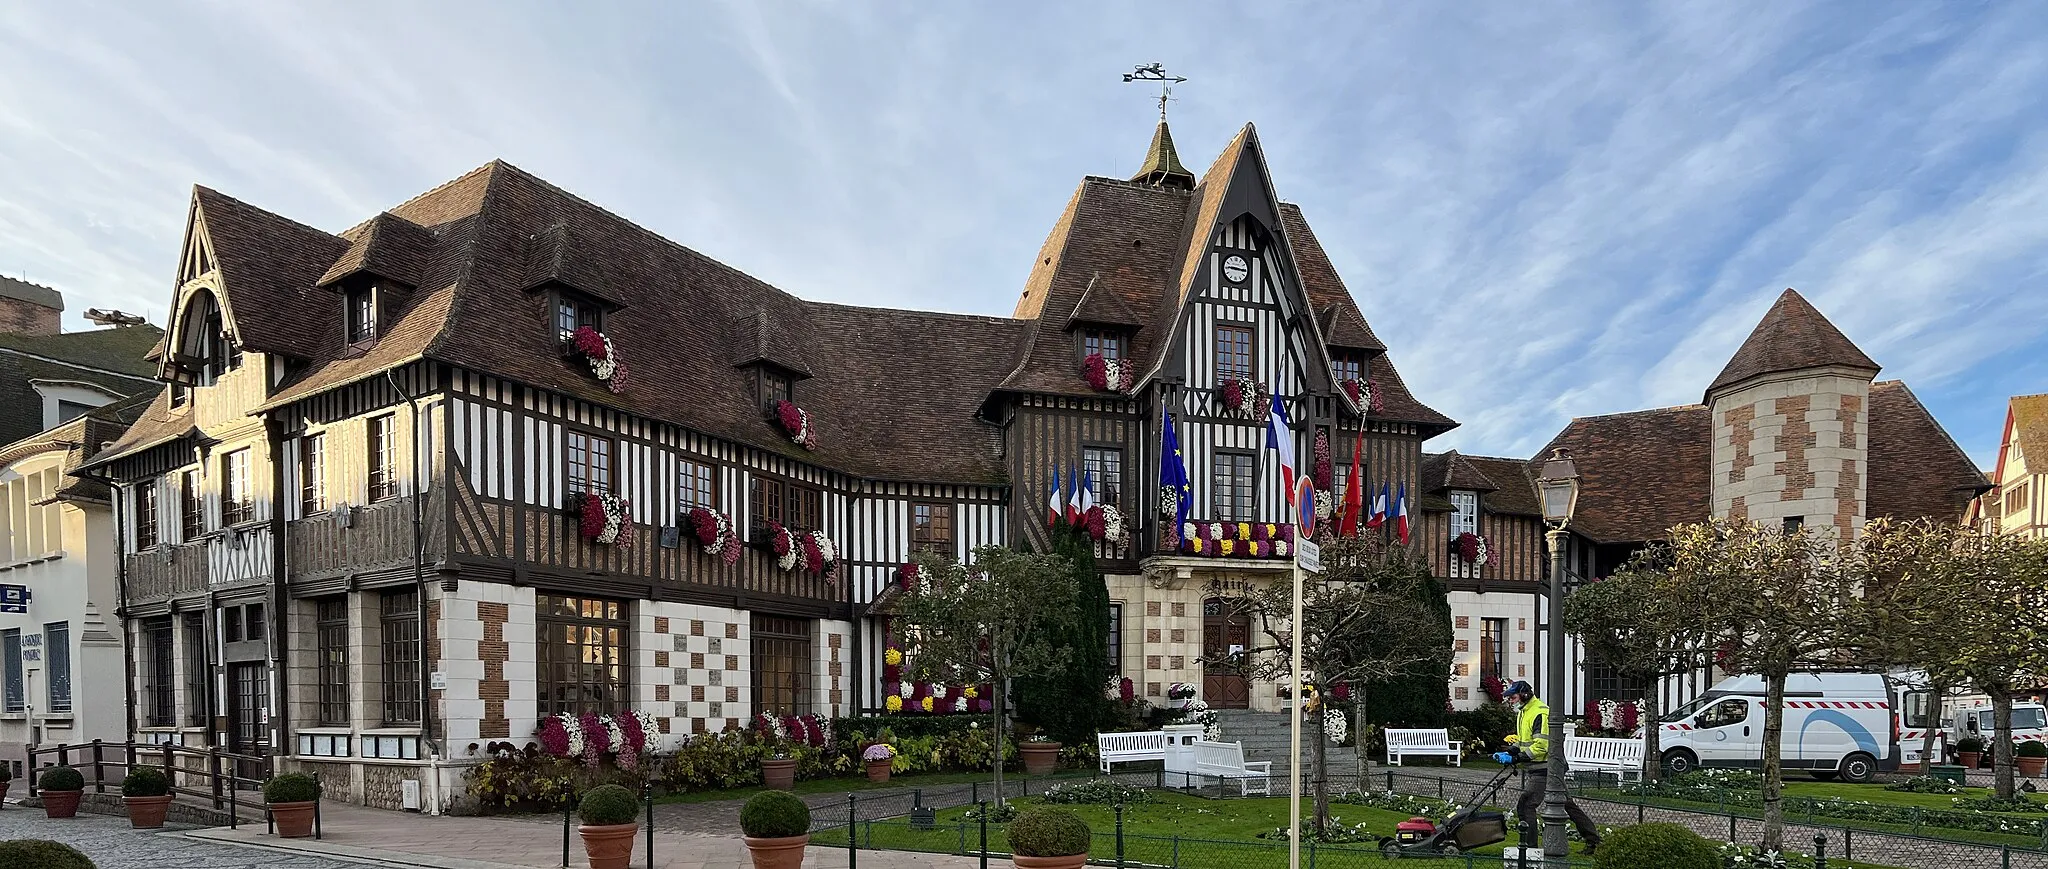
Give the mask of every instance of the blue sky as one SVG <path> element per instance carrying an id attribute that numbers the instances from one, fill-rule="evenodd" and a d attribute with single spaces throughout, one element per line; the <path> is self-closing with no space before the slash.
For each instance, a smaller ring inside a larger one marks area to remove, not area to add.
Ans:
<path id="1" fill-rule="evenodd" d="M 1895 377 L 1906 380 L 1980 464 L 1994 453 L 2006 395 L 2048 390 L 2048 41 L 2044 3 L 1272 4 L 1237 4 L 407 3 L 94 3 L 29 0 L 0 6 L 0 271 L 65 289 L 73 322 L 86 307 L 117 307 L 163 318 L 190 186 L 195 181 L 333 232 L 499 156 L 668 236 L 810 299 L 1007 315 L 1037 247 L 1082 175 L 1134 172 L 1155 117 L 1151 89 L 1118 81 L 1130 65 L 1157 60 L 1186 77 L 1171 115 L 1182 155 L 1198 173 L 1244 121 L 1257 122 L 1281 196 L 1299 203 L 1418 396 L 1465 424 L 1429 447 L 1527 456 L 1572 417 L 1692 402 L 1780 290 L 1797 286 Z"/>

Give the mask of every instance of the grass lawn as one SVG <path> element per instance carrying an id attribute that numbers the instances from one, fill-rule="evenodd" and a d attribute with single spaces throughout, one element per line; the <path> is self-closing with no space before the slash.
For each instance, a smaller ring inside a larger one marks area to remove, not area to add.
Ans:
<path id="1" fill-rule="evenodd" d="M 1786 795 L 1816 799 L 1839 798 L 1849 800 L 1947 810 L 1954 808 L 1954 800 L 1958 798 L 1984 798 L 1992 795 L 1989 788 L 1964 788 L 1961 794 L 1931 794 L 1889 791 L 1877 784 L 1860 785 L 1836 782 L 1794 781 L 1785 784 Z M 2039 804 L 2048 805 L 2048 794 L 2019 794 Z M 2017 813 L 2021 817 L 2048 819 L 2048 815 Z"/>
<path id="2" fill-rule="evenodd" d="M 1943 840 L 2039 849 L 2044 843 L 2032 830 L 2034 822 L 2048 819 L 2048 815 L 2025 813 L 1984 813 L 1995 817 L 2012 819 L 2030 828 L 2028 833 L 2016 834 L 1960 829 L 1921 824 L 1811 814 L 1802 810 L 1800 804 L 1788 803 L 1786 809 L 1787 822 L 1909 835 Z M 1838 799 L 1886 805 L 1955 811 L 1953 800 L 1959 797 L 1986 797 L 1990 791 L 1982 788 L 1967 788 L 1958 795 L 1897 792 L 1885 790 L 1882 785 L 1795 781 L 1786 783 L 1785 793 L 1789 797 L 1817 800 Z M 1610 789 L 1580 791 L 1580 795 L 1631 805 L 1643 800 L 1649 806 L 1686 810 L 1701 810 L 1750 818 L 1762 818 L 1761 808 L 1726 805 L 1708 799 L 1694 800 L 1671 796 L 1641 797 Z M 2044 802 L 2042 795 L 2028 795 L 2037 802 Z"/>
<path id="3" fill-rule="evenodd" d="M 791 790 L 798 794 L 844 793 L 886 789 L 929 788 L 946 785 L 962 785 L 979 781 L 990 782 L 990 772 L 975 772 L 929 773 L 910 775 L 894 775 L 888 782 L 872 783 L 864 776 L 813 779 L 797 781 Z M 688 803 L 744 799 L 764 790 L 760 785 L 740 788 L 707 790 L 668 794 L 655 800 L 657 804 Z M 1093 769 L 1062 770 L 1050 776 L 1032 776 L 1032 781 L 1091 778 L 1099 774 Z M 1024 780 L 1023 774 L 1005 772 L 1005 784 Z"/>

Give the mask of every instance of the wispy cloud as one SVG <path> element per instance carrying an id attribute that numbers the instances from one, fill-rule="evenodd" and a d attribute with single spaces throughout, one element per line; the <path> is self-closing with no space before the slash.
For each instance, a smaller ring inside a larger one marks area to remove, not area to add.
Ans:
<path id="1" fill-rule="evenodd" d="M 1252 18 L 1235 9 L 1012 4 L 941 17 L 921 4 L 705 3 L 565 7 L 541 2 L 317 5 L 246 2 L 113 7 L 33 1 L 0 12 L 0 268 L 65 288 L 74 304 L 162 311 L 190 183 L 201 183 L 335 231 L 494 157 L 504 157 L 675 239 L 810 298 L 990 313 L 1009 312 L 1037 246 L 1082 174 L 1129 174 L 1152 127 L 1151 91 L 1115 80 L 1130 64 L 1158 60 L 1191 78 L 1173 108 L 1176 139 L 1198 170 L 1244 121 L 1258 122 L 1281 195 L 1300 203 L 1418 395 L 1466 424 L 1431 446 L 1526 455 L 1572 417 L 1693 401 L 1781 288 L 1799 286 L 1894 376 L 1907 377 L 1975 456 L 1991 452 L 2005 394 L 2044 389 L 2048 255 L 2048 44 L 2038 38 L 2038 7 L 1701 3 L 1550 6 L 1286 5 Z"/>

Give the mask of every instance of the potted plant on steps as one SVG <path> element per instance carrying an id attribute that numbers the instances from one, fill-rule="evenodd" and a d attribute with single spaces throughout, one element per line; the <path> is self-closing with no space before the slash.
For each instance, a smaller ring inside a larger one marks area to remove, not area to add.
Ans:
<path id="1" fill-rule="evenodd" d="M 48 819 L 74 818 L 83 792 L 84 781 L 82 775 L 75 769 L 67 765 L 59 765 L 43 769 L 38 780 L 38 790 Z"/>
<path id="2" fill-rule="evenodd" d="M 319 782 L 308 774 L 294 772 L 274 776 L 263 784 L 262 793 L 276 828 L 277 836 L 284 838 L 305 838 L 312 834 L 316 807 L 321 795 Z"/>
<path id="3" fill-rule="evenodd" d="M 1958 762 L 1966 769 L 1973 770 L 1979 768 L 1984 744 L 1981 738 L 1973 736 L 1967 736 L 1956 741 L 1956 750 L 1958 754 Z"/>
<path id="4" fill-rule="evenodd" d="M 809 807 L 800 799 L 787 791 L 767 791 L 750 798 L 741 810 L 740 822 L 746 846 L 755 869 L 796 869 L 801 866 L 809 838 L 811 818 Z"/>
<path id="5" fill-rule="evenodd" d="M 131 770 L 122 782 L 123 797 L 133 829 L 155 829 L 163 826 L 171 799 L 169 778 L 161 768 L 154 766 L 138 766 Z"/>
<path id="6" fill-rule="evenodd" d="M 636 819 L 640 803 L 631 791 L 621 785 L 607 784 L 592 789 L 584 795 L 579 805 L 580 832 L 591 869 L 628 869 L 639 824 Z"/>
<path id="7" fill-rule="evenodd" d="M 862 754 L 868 780 L 875 783 L 887 782 L 890 778 L 893 762 L 897 752 L 892 746 L 884 742 L 878 742 L 867 747 Z"/>
<path id="8" fill-rule="evenodd" d="M 2041 777 L 2044 773 L 2044 768 L 2048 768 L 2048 743 L 2036 740 L 2020 741 L 2015 748 L 2016 761 L 2020 775 L 2031 777 Z"/>
<path id="9" fill-rule="evenodd" d="M 1065 809 L 1034 807 L 1020 813 L 1008 828 L 1007 836 L 1013 855 L 1013 863 L 1020 869 L 1079 869 L 1086 863 L 1088 851 L 1092 843 L 1092 830 L 1079 816 Z"/>
<path id="10" fill-rule="evenodd" d="M 4 805 L 4 800 L 11 782 L 11 773 L 10 764 L 0 763 L 0 805 Z"/>
<path id="11" fill-rule="evenodd" d="M 1029 775 L 1048 775 L 1056 770 L 1061 743 L 1050 740 L 1041 734 L 1034 734 L 1018 745 L 1025 773 Z"/>

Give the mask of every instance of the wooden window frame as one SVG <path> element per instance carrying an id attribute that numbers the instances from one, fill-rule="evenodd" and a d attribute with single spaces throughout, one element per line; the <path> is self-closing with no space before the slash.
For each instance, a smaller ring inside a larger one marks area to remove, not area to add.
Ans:
<path id="1" fill-rule="evenodd" d="M 566 342 L 572 339 L 575 329 L 586 325 L 601 333 L 604 331 L 604 306 L 586 295 L 571 290 L 558 288 L 550 294 L 549 313 L 551 328 L 559 341 Z"/>
<path id="2" fill-rule="evenodd" d="M 1363 384 L 1367 378 L 1368 365 L 1362 353 L 1351 350 L 1333 350 L 1330 354 L 1330 358 L 1334 377 L 1340 384 L 1348 380 Z"/>
<path id="3" fill-rule="evenodd" d="M 380 635 L 381 723 L 386 726 L 413 726 L 421 723 L 420 675 L 423 664 L 423 646 L 419 629 L 419 607 L 423 604 L 416 588 L 386 590 L 378 595 Z"/>
<path id="4" fill-rule="evenodd" d="M 1124 330 L 1094 327 L 1084 327 L 1078 331 L 1080 357 L 1084 359 L 1100 351 L 1106 360 L 1120 360 L 1126 358 L 1128 349 L 1129 337 Z"/>
<path id="5" fill-rule="evenodd" d="M 787 525 L 787 494 L 784 481 L 757 474 L 751 478 L 748 505 L 750 532 L 765 532 L 768 521 L 773 521 Z M 755 533 L 749 537 L 758 537 Z"/>
<path id="6" fill-rule="evenodd" d="M 694 507 L 717 509 L 718 467 L 711 463 L 681 457 L 678 461 L 678 506 L 680 510 L 688 510 Z"/>
<path id="7" fill-rule="evenodd" d="M 784 484 L 784 498 L 783 513 L 787 517 L 784 524 L 793 530 L 814 531 L 823 530 L 825 522 L 825 494 L 823 489 L 787 480 Z"/>
<path id="8" fill-rule="evenodd" d="M 207 629 L 206 616 L 204 612 L 187 612 L 175 626 L 183 633 L 182 639 L 187 659 L 185 683 L 183 689 L 187 696 L 187 722 L 190 727 L 208 727 L 211 721 L 211 711 L 208 707 L 207 696 L 211 683 L 207 652 L 211 645 L 212 639 Z"/>
<path id="9" fill-rule="evenodd" d="M 572 493 L 615 494 L 618 490 L 618 445 L 615 439 L 605 434 L 573 428 L 565 428 L 563 442 L 563 466 L 565 491 Z M 601 469 L 602 479 L 595 478 Z"/>
<path id="10" fill-rule="evenodd" d="M 145 619 L 142 623 L 143 647 L 149 650 L 148 672 L 150 678 L 146 699 L 147 727 L 172 727 L 177 725 L 176 700 L 178 686 L 173 655 L 175 647 L 174 623 L 170 615 Z"/>
<path id="11" fill-rule="evenodd" d="M 134 491 L 133 508 L 135 533 L 134 551 L 143 552 L 155 549 L 160 542 L 160 523 L 159 504 L 161 487 L 159 480 L 151 479 L 137 484 Z"/>
<path id="12" fill-rule="evenodd" d="M 1480 670 L 1482 679 L 1489 674 L 1504 681 L 1508 681 L 1506 670 L 1507 619 L 1500 617 L 1483 617 L 1480 621 Z"/>
<path id="13" fill-rule="evenodd" d="M 301 518 L 311 517 L 330 508 L 326 492 L 325 453 L 324 433 L 307 433 L 300 436 L 298 445 L 299 475 L 299 509 Z"/>
<path id="14" fill-rule="evenodd" d="M 1097 502 L 1123 506 L 1121 496 L 1124 489 L 1124 450 L 1121 445 L 1102 443 L 1082 443 L 1082 469 L 1090 474 L 1090 479 L 1095 485 L 1095 497 Z M 1108 462 L 1090 463 L 1090 453 L 1101 453 L 1114 458 L 1115 470 L 1114 478 L 1103 470 L 1108 468 Z"/>
<path id="15" fill-rule="evenodd" d="M 315 599 L 316 669 L 319 683 L 317 700 L 318 722 L 322 726 L 345 727 L 351 724 L 349 689 L 349 602 L 346 596 Z"/>
<path id="16" fill-rule="evenodd" d="M 200 468 L 188 468 L 180 473 L 180 543 L 190 543 L 203 536 L 208 531 L 208 526 L 202 489 L 203 477 Z"/>
<path id="17" fill-rule="evenodd" d="M 398 455 L 396 429 L 397 413 L 385 413 L 366 419 L 365 438 L 366 458 L 365 491 L 366 503 L 373 504 L 396 497 L 401 494 L 398 478 Z"/>
<path id="18" fill-rule="evenodd" d="M 1256 369 L 1258 354 L 1256 324 L 1236 321 L 1219 320 L 1214 323 L 1212 341 L 1214 375 L 1219 383 L 1234 377 L 1247 377 L 1256 379 Z M 1241 332 L 1244 336 L 1244 369 L 1240 370 L 1225 367 L 1225 333 Z"/>
<path id="19" fill-rule="evenodd" d="M 757 367 L 756 392 L 764 412 L 772 414 L 776 400 L 786 400 L 795 404 L 797 400 L 795 389 L 797 379 L 790 374 L 762 365 Z"/>
<path id="20" fill-rule="evenodd" d="M 1213 450 L 1211 457 L 1210 478 L 1212 519 L 1221 522 L 1255 522 L 1258 487 L 1257 453 L 1250 451 L 1226 449 Z M 1233 460 L 1230 478 L 1232 482 L 1231 489 L 1235 494 L 1237 477 L 1235 460 L 1243 460 L 1249 469 L 1242 499 L 1243 515 L 1237 513 L 1238 499 L 1232 497 L 1229 511 L 1225 509 L 1224 488 L 1221 484 L 1221 475 L 1218 471 L 1218 462 L 1227 458 Z"/>
<path id="21" fill-rule="evenodd" d="M 232 528 L 255 520 L 255 500 L 253 490 L 253 464 L 251 460 L 251 447 L 243 447 L 223 454 L 221 458 L 221 525 L 225 528 Z"/>
<path id="22" fill-rule="evenodd" d="M 632 623 L 629 602 L 607 598 L 541 594 L 536 597 L 537 655 L 536 694 L 539 717 L 558 713 L 622 713 L 631 703 Z M 592 651 L 596 651 L 599 663 L 589 663 Z M 564 690 L 573 692 L 574 698 L 565 698 Z"/>
<path id="23" fill-rule="evenodd" d="M 752 707 L 757 714 L 800 715 L 812 711 L 817 675 L 815 656 L 815 620 L 754 614 L 750 626 L 750 653 L 752 692 Z M 765 664 L 792 660 L 796 669 L 767 670 Z M 784 694 L 788 695 L 787 708 L 779 705 Z"/>
<path id="24" fill-rule="evenodd" d="M 911 532 L 911 547 L 913 552 L 929 552 L 947 557 L 953 556 L 957 530 L 955 506 L 952 502 L 926 501 L 913 501 L 910 506 Z M 943 524 L 943 534 L 937 533 Z M 920 517 L 920 511 L 926 512 Z"/>
<path id="25" fill-rule="evenodd" d="M 344 337 L 346 346 L 353 349 L 366 347 L 375 343 L 381 335 L 379 293 L 375 285 L 365 285 L 349 289 L 344 295 Z"/>

